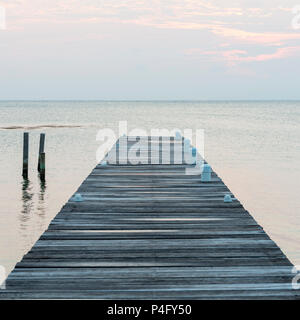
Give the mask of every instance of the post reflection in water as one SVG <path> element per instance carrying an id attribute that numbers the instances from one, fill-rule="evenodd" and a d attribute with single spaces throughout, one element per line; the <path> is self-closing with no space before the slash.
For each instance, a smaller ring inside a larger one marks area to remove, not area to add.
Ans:
<path id="1" fill-rule="evenodd" d="M 30 213 L 33 207 L 33 196 L 34 194 L 32 190 L 32 183 L 27 179 L 23 179 L 22 186 L 22 209 L 20 217 L 21 225 L 21 229 L 26 229 L 26 223 L 30 218 Z"/>
<path id="2" fill-rule="evenodd" d="M 31 212 L 33 208 L 34 204 L 33 199 L 34 194 L 33 189 L 33 185 L 29 179 L 23 179 L 22 186 L 22 207 L 21 212 L 19 216 L 20 224 L 20 234 L 23 240 L 22 241 L 20 245 L 22 251 L 26 251 L 30 242 L 29 236 L 30 236 L 28 228 L 31 217 Z"/>
<path id="3" fill-rule="evenodd" d="M 45 195 L 47 186 L 45 180 L 40 180 L 40 184 L 39 185 L 40 187 L 38 196 L 38 200 L 37 215 L 40 217 L 39 222 L 39 228 L 41 231 L 44 227 L 45 217 L 46 212 L 45 205 Z"/>
<path id="4" fill-rule="evenodd" d="M 20 234 L 22 238 L 21 249 L 24 253 L 29 250 L 37 239 L 36 239 L 45 228 L 45 224 L 46 208 L 45 204 L 46 182 L 39 179 L 34 183 L 28 179 L 23 179 L 22 184 L 22 206 L 21 211 L 19 215 L 20 227 Z"/>

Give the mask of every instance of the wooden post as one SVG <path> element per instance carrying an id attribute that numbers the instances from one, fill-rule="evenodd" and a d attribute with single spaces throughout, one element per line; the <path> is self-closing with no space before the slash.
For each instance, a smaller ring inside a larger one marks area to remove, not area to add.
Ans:
<path id="1" fill-rule="evenodd" d="M 23 168 L 22 175 L 24 179 L 27 179 L 28 177 L 28 169 L 29 151 L 29 134 L 28 132 L 24 132 L 23 137 Z"/>
<path id="2" fill-rule="evenodd" d="M 45 152 L 41 153 L 39 158 L 40 166 L 40 179 L 43 181 L 45 181 L 45 153 L 43 153 Z"/>
<path id="3" fill-rule="evenodd" d="M 40 156 L 43 152 L 44 153 L 45 138 L 45 134 L 43 133 L 41 133 L 40 136 L 39 150 L 38 161 L 38 170 L 40 173 Z"/>

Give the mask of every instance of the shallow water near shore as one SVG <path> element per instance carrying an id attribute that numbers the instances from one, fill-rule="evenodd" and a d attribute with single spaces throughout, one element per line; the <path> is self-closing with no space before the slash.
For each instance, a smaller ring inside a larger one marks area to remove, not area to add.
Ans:
<path id="1" fill-rule="evenodd" d="M 150 133 L 150 129 L 205 129 L 205 158 L 245 207 L 294 264 L 300 265 L 300 202 L 298 193 L 300 184 L 300 102 L 247 102 L 243 101 L 193 102 L 179 101 L 145 102 L 57 101 L 1 101 L 0 107 L 0 265 L 3 265 L 8 273 L 32 246 L 64 204 L 76 190 L 97 163 L 96 152 L 101 143 L 95 139 L 99 129 L 110 128 L 118 132 L 119 121 L 128 120 L 128 130 L 136 128 L 144 129 Z M 41 183 L 37 174 L 37 157 L 39 137 L 40 132 L 46 132 L 46 183 Z M 29 180 L 24 182 L 22 178 L 22 139 L 24 131 L 28 131 L 30 135 Z"/>

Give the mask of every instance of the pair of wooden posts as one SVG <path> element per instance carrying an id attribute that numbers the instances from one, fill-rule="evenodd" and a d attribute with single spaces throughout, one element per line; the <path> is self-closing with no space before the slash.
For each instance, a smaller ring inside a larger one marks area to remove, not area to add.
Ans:
<path id="1" fill-rule="evenodd" d="M 38 170 L 40 174 L 40 178 L 43 182 L 45 179 L 45 154 L 44 150 L 45 140 L 45 134 L 41 132 L 40 137 L 39 149 L 38 164 Z M 25 132 L 23 136 L 23 171 L 22 175 L 24 179 L 28 179 L 28 174 L 29 154 L 29 133 Z"/>

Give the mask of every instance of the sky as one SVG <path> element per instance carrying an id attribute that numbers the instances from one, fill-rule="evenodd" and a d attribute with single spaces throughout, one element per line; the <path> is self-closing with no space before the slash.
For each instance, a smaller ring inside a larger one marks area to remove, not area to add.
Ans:
<path id="1" fill-rule="evenodd" d="M 300 0 L 207 0 L 104 0 L 0 0 L 0 9 L 5 7 L 5 29 L 0 20 L 0 99 L 31 99 L 146 100 L 273 100 L 300 99 Z"/>

